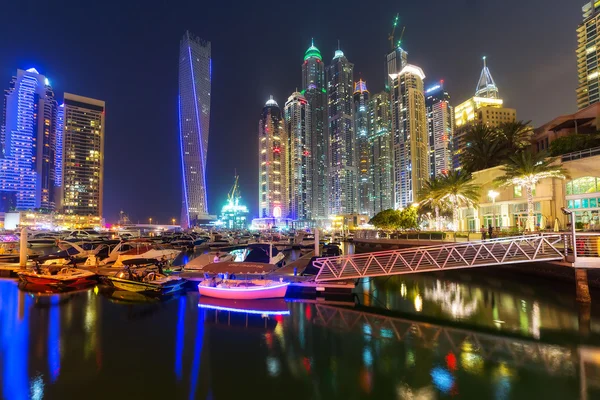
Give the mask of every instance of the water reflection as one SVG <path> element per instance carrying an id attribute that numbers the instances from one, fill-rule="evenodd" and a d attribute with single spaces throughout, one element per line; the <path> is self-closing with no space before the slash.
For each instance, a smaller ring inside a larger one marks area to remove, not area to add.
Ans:
<path id="1" fill-rule="evenodd" d="M 144 303 L 116 301 L 112 293 L 101 288 L 81 293 L 42 295 L 20 292 L 14 281 L 0 281 L 0 369 L 2 397 L 8 399 L 54 399 L 81 398 L 82 384 L 90 388 L 95 398 L 197 399 L 215 398 L 342 399 L 354 398 L 399 399 L 436 398 L 440 396 L 499 399 L 525 397 L 535 388 L 537 398 L 575 398 L 586 392 L 590 399 L 600 394 L 594 371 L 600 371 L 600 352 L 592 346 L 582 351 L 576 339 L 555 344 L 545 333 L 545 326 L 561 327 L 561 323 L 543 315 L 548 312 L 562 322 L 561 310 L 544 301 L 525 297 L 508 302 L 501 291 L 494 292 L 494 302 L 480 287 L 442 281 L 390 281 L 371 281 L 368 299 L 384 298 L 389 307 L 384 314 L 379 301 L 373 300 L 373 306 L 339 307 L 326 304 L 277 301 L 254 304 L 222 303 L 213 299 L 199 298 L 196 292 L 187 293 L 164 303 Z M 415 321 L 399 311 L 416 312 L 415 301 L 419 296 L 422 303 L 421 315 L 445 315 L 458 308 L 455 318 L 479 322 L 483 329 L 464 329 L 454 324 Z M 494 335 L 493 309 L 506 321 Z M 471 306 L 468 311 L 463 311 L 455 304 Z M 507 325 L 512 336 L 503 336 Z M 442 295 L 439 290 L 447 290 L 451 296 Z M 516 308 L 511 315 L 508 306 Z M 547 339 L 541 343 L 535 336 Z"/>

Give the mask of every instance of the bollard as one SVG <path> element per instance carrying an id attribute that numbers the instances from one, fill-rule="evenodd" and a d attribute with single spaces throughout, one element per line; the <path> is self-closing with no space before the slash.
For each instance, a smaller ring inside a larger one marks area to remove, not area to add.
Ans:
<path id="1" fill-rule="evenodd" d="M 19 264 L 21 269 L 25 269 L 25 268 L 27 264 L 27 228 L 22 226 L 21 230 L 20 245 L 19 253 L 20 257 L 19 258 Z"/>
<path id="2" fill-rule="evenodd" d="M 591 303 L 591 297 L 589 291 L 587 275 L 587 269 L 577 268 L 575 269 L 576 277 L 576 301 L 584 303 Z"/>

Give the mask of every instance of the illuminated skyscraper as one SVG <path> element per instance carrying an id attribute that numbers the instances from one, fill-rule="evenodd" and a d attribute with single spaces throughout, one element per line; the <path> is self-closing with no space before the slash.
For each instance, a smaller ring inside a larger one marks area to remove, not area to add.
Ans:
<path id="1" fill-rule="evenodd" d="M 443 89 L 443 81 L 439 82 L 425 91 L 427 112 L 429 144 L 429 167 L 430 177 L 434 178 L 446 173 L 451 169 L 452 161 L 452 142 L 454 127 L 454 120 L 453 109 L 449 102 L 450 98 L 448 92 Z"/>
<path id="2" fill-rule="evenodd" d="M 503 101 L 499 96 L 499 91 L 486 63 L 486 56 L 482 59 L 484 64 L 475 92 L 475 96 L 456 106 L 454 110 L 453 158 L 452 165 L 454 169 L 461 169 L 460 156 L 467 145 L 465 142 L 464 137 L 470 126 L 477 123 L 481 123 L 493 128 L 504 122 L 512 122 L 516 120 L 516 109 L 503 108 Z"/>
<path id="3" fill-rule="evenodd" d="M 289 170 L 288 178 L 289 196 L 289 217 L 294 220 L 307 221 L 312 219 L 312 180 L 313 176 L 311 150 L 311 117 L 310 106 L 305 98 L 298 92 L 294 92 L 288 99 L 284 108 L 284 116 L 288 138 L 287 150 Z"/>
<path id="4" fill-rule="evenodd" d="M 368 111 L 369 95 L 365 81 L 360 80 L 354 84 L 354 125 L 356 138 L 357 163 L 358 213 L 362 214 L 373 215 L 373 183 L 370 170 L 371 158 L 371 148 L 369 140 L 369 115 Z"/>
<path id="5" fill-rule="evenodd" d="M 407 52 L 400 47 L 399 43 L 386 57 L 386 91 L 391 91 L 393 85 L 393 81 L 392 76 L 398 75 L 407 64 Z"/>
<path id="6" fill-rule="evenodd" d="M 55 211 L 54 189 L 56 176 L 56 168 L 55 164 L 57 103 L 52 89 L 47 78 L 39 73 L 35 68 L 25 70 L 17 70 L 17 74 L 12 80 L 9 87 L 5 92 L 2 127 L 0 133 L 0 140 L 2 144 L 2 158 L 0 162 L 0 191 L 6 196 L 13 198 L 12 205 L 16 210 L 27 210 L 38 209 Z"/>
<path id="7" fill-rule="evenodd" d="M 311 113 L 311 154 L 313 166 L 312 179 L 312 218 L 318 222 L 328 219 L 328 182 L 327 178 L 328 158 L 327 94 L 325 84 L 325 71 L 320 52 L 312 43 L 305 53 L 302 68 L 302 93 L 310 105 Z"/>
<path id="8" fill-rule="evenodd" d="M 64 214 L 73 215 L 102 217 L 103 205 L 104 140 L 105 126 L 105 105 L 104 101 L 93 99 L 72 94 L 64 93 L 64 100 L 63 153 L 63 161 L 62 175 L 63 193 L 62 206 Z"/>
<path id="9" fill-rule="evenodd" d="M 353 214 L 357 212 L 357 176 L 356 153 L 356 138 L 354 132 L 353 107 L 353 64 L 348 61 L 341 50 L 336 50 L 331 65 L 327 67 L 328 122 L 329 126 L 329 213 L 334 215 Z"/>
<path id="10" fill-rule="evenodd" d="M 392 80 L 391 95 L 392 123 L 394 159 L 394 184 L 395 208 L 410 206 L 414 202 L 418 201 L 419 193 L 422 189 L 425 181 L 429 175 L 428 148 L 428 137 L 426 111 L 423 83 L 425 76 L 421 68 L 407 63 L 399 74 L 389 74 Z"/>
<path id="11" fill-rule="evenodd" d="M 391 119 L 390 94 L 384 91 L 371 97 L 368 110 L 369 126 L 369 140 L 371 151 L 370 173 L 372 184 L 372 191 L 371 200 L 373 207 L 372 213 L 375 214 L 386 209 L 390 209 L 394 207 L 393 185 L 393 161 Z"/>
<path id="12" fill-rule="evenodd" d="M 278 219 L 287 217 L 289 201 L 288 192 L 288 183 L 287 146 L 288 140 L 280 108 L 272 95 L 263 108 L 259 122 L 259 218 L 269 218 Z"/>
<path id="13" fill-rule="evenodd" d="M 211 87 L 211 43 L 192 35 L 188 30 L 180 42 L 179 65 L 179 126 L 182 169 L 182 196 L 183 200 L 181 224 L 184 228 L 194 224 L 199 220 L 205 219 L 208 215 L 206 183 L 206 165 L 208 146 L 210 119 Z"/>
<path id="14" fill-rule="evenodd" d="M 576 53 L 577 55 L 577 62 L 578 78 L 579 82 L 577 90 L 577 103 L 578 109 L 582 109 L 590 105 L 600 101 L 600 69 L 598 62 L 600 59 L 600 46 L 597 39 L 600 32 L 600 1 L 594 0 L 582 6 L 583 17 L 583 21 L 577 29 L 577 38 L 578 44 Z"/>

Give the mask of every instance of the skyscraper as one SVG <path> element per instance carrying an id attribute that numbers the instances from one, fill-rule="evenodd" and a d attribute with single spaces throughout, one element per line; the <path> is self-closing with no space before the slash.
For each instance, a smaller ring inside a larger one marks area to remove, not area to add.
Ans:
<path id="1" fill-rule="evenodd" d="M 328 218 L 328 188 L 327 179 L 328 157 L 327 94 L 325 84 L 325 71 L 320 52 L 312 43 L 305 53 L 302 69 L 302 93 L 310 105 L 311 113 L 311 153 L 313 165 L 312 182 L 312 218 L 318 222 Z"/>
<path id="2" fill-rule="evenodd" d="M 439 82 L 425 91 L 428 125 L 429 147 L 429 163 L 430 177 L 434 178 L 446 173 L 451 169 L 452 161 L 452 142 L 454 127 L 454 120 L 453 109 L 449 102 L 450 98 L 449 93 L 443 89 L 443 81 Z"/>
<path id="3" fill-rule="evenodd" d="M 369 92 L 367 89 L 366 82 L 361 79 L 354 84 L 354 125 L 356 137 L 357 164 L 358 212 L 359 214 L 373 215 L 373 183 L 371 175 L 371 148 L 369 140 L 369 113 L 368 109 L 369 99 Z"/>
<path id="4" fill-rule="evenodd" d="M 356 140 L 354 132 L 353 109 L 353 64 L 348 61 L 341 50 L 336 50 L 331 65 L 327 67 L 328 122 L 329 128 L 329 213 L 334 215 L 353 214 L 357 212 L 357 191 Z"/>
<path id="5" fill-rule="evenodd" d="M 288 178 L 289 196 L 289 217 L 294 220 L 307 221 L 312 220 L 312 180 L 313 176 L 311 150 L 311 110 L 306 98 L 298 92 L 294 92 L 288 99 L 284 108 L 284 117 L 288 139 L 287 150 L 289 170 Z"/>
<path id="6" fill-rule="evenodd" d="M 392 89 L 393 85 L 393 81 L 392 76 L 398 75 L 407 64 L 407 52 L 400 47 L 398 42 L 398 46 L 394 47 L 391 52 L 387 54 L 386 59 L 386 83 L 385 87 L 388 92 Z"/>
<path id="7" fill-rule="evenodd" d="M 371 97 L 368 110 L 369 116 L 369 140 L 371 157 L 370 168 L 370 172 L 372 184 L 372 191 L 371 200 L 373 207 L 373 214 L 394 207 L 393 184 L 393 158 L 391 124 L 391 118 L 390 95 L 385 91 Z"/>
<path id="8" fill-rule="evenodd" d="M 288 168 L 286 155 L 288 150 L 287 146 L 288 140 L 280 108 L 272 95 L 263 108 L 259 122 L 259 218 L 287 218 L 289 201 L 288 192 Z"/>
<path id="9" fill-rule="evenodd" d="M 410 206 L 414 202 L 418 201 L 419 193 L 423 187 L 424 182 L 429 176 L 427 123 L 423 82 L 425 76 L 421 68 L 407 63 L 399 74 L 391 74 L 392 81 L 391 96 L 394 163 L 394 184 L 395 208 Z"/>
<path id="10" fill-rule="evenodd" d="M 598 63 L 600 56 L 600 46 L 597 45 L 597 38 L 600 31 L 600 1 L 594 0 L 582 6 L 583 18 L 583 22 L 577 27 L 577 38 L 578 44 L 576 52 L 577 56 L 578 83 L 577 94 L 577 103 L 578 109 L 582 109 L 594 103 L 600 101 L 600 70 Z"/>
<path id="11" fill-rule="evenodd" d="M 55 163 L 57 103 L 52 89 L 47 78 L 39 73 L 35 68 L 24 70 L 19 69 L 5 92 L 2 127 L 0 131 L 0 140 L 2 144 L 2 158 L 0 162 L 0 192 L 13 199 L 12 206 L 18 210 L 41 209 L 55 211 L 54 187 L 56 175 Z"/>
<path id="12" fill-rule="evenodd" d="M 491 127 L 495 127 L 504 122 L 512 122 L 516 120 L 516 109 L 503 108 L 503 101 L 499 96 L 499 91 L 486 63 L 486 59 L 484 56 L 483 61 L 483 67 L 475 92 L 475 96 L 456 106 L 454 110 L 453 158 L 452 165 L 454 169 L 461 169 L 460 157 L 466 145 L 464 137 L 469 128 L 472 124 L 481 123 Z"/>
<path id="13" fill-rule="evenodd" d="M 63 188 L 63 212 L 68 215 L 89 216 L 101 217 L 103 209 L 104 137 L 105 129 L 105 101 L 98 100 L 67 93 L 65 93 L 63 110 L 64 120 L 62 144 L 63 150 L 62 182 Z"/>
<path id="14" fill-rule="evenodd" d="M 180 42 L 179 65 L 179 127 L 182 170 L 182 195 L 183 201 L 181 223 L 183 227 L 187 227 L 208 216 L 206 181 L 206 163 L 208 146 L 210 119 L 211 87 L 211 42 L 198 38 L 187 31 Z"/>

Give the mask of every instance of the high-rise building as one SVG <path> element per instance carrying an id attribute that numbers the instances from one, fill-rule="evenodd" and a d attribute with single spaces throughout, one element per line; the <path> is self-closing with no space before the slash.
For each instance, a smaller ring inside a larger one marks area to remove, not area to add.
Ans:
<path id="1" fill-rule="evenodd" d="M 578 109 L 582 109 L 594 103 L 600 101 L 600 69 L 598 62 L 600 59 L 600 46 L 597 39 L 600 32 L 600 1 L 594 0 L 586 4 L 582 7 L 583 17 L 583 22 L 577 27 L 577 38 L 578 44 L 576 54 L 577 54 L 578 86 L 576 92 Z"/>
<path id="2" fill-rule="evenodd" d="M 328 187 L 327 178 L 328 158 L 327 93 L 325 83 L 325 69 L 320 52 L 312 43 L 305 53 L 302 68 L 302 93 L 310 105 L 311 113 L 311 155 L 313 164 L 312 183 L 312 218 L 320 223 L 328 218 Z"/>
<path id="3" fill-rule="evenodd" d="M 466 145 L 464 137 L 470 126 L 474 124 L 481 123 L 491 127 L 495 127 L 504 122 L 514 122 L 516 119 L 516 110 L 509 108 L 503 108 L 503 101 L 499 96 L 499 91 L 486 63 L 486 56 L 482 59 L 484 64 L 475 92 L 475 96 L 456 106 L 454 110 L 453 164 L 453 169 L 461 169 L 460 157 Z"/>
<path id="4" fill-rule="evenodd" d="M 102 216 L 103 206 L 104 142 L 105 126 L 105 102 L 103 101 L 71 94 L 65 92 L 63 110 L 63 135 L 62 139 L 63 155 L 62 179 L 63 193 L 62 206 L 64 214 L 83 216 Z"/>
<path id="5" fill-rule="evenodd" d="M 288 139 L 287 150 L 289 170 L 288 178 L 289 196 L 289 217 L 294 220 L 301 221 L 308 221 L 312 219 L 312 180 L 313 176 L 311 150 L 311 111 L 307 99 L 298 92 L 294 92 L 288 99 L 284 108 L 284 117 Z"/>
<path id="6" fill-rule="evenodd" d="M 182 195 L 183 201 L 181 223 L 182 227 L 187 227 L 207 218 L 208 214 L 206 182 L 206 165 L 208 146 L 210 119 L 211 87 L 211 43 L 192 35 L 188 30 L 183 37 L 180 43 L 179 62 L 179 127 L 182 170 Z"/>
<path id="7" fill-rule="evenodd" d="M 329 128 L 329 166 L 328 170 L 329 180 L 329 213 L 334 215 L 353 214 L 357 213 L 357 178 L 356 155 L 356 140 L 354 132 L 353 107 L 353 64 L 349 62 L 342 51 L 338 49 L 335 53 L 331 65 L 327 67 L 328 122 Z"/>
<path id="8" fill-rule="evenodd" d="M 398 75 L 407 64 L 407 52 L 398 45 L 391 52 L 387 54 L 386 59 L 385 72 L 386 80 L 385 89 L 389 92 L 393 86 L 393 81 L 392 76 Z"/>
<path id="9" fill-rule="evenodd" d="M 287 218 L 289 201 L 288 192 L 288 168 L 286 155 L 288 151 L 287 146 L 288 141 L 283 118 L 278 104 L 271 96 L 263 108 L 259 122 L 259 218 L 271 218 L 276 219 Z"/>
<path id="10" fill-rule="evenodd" d="M 8 88 L 5 92 L 2 127 L 0 131 L 0 139 L 2 146 L 2 158 L 0 162 L 0 192 L 5 196 L 11 198 L 12 207 L 18 210 L 29 210 L 38 209 L 55 211 L 55 201 L 54 190 L 56 175 L 56 131 L 57 103 L 48 79 L 33 68 L 26 70 L 17 69 L 17 75 L 13 77 Z"/>
<path id="11" fill-rule="evenodd" d="M 425 76 L 421 68 L 407 63 L 399 74 L 391 74 L 392 81 L 391 94 L 392 123 L 394 162 L 394 199 L 395 208 L 407 207 L 418 200 L 420 192 L 429 175 L 428 144 L 428 133 L 423 81 Z"/>
<path id="12" fill-rule="evenodd" d="M 372 213 L 375 214 L 386 209 L 390 209 L 394 207 L 393 185 L 393 159 L 392 142 L 390 95 L 385 91 L 380 93 L 373 95 L 369 101 L 368 107 L 369 119 L 369 141 L 371 149 L 370 173 L 372 184 L 371 202 L 373 207 Z"/>
<path id="13" fill-rule="evenodd" d="M 367 89 L 366 82 L 361 79 L 354 84 L 354 126 L 356 138 L 357 159 L 357 165 L 358 213 L 361 214 L 373 215 L 373 183 L 371 175 L 371 148 L 369 138 L 369 112 L 368 108 L 369 102 L 369 92 Z"/>
<path id="14" fill-rule="evenodd" d="M 450 96 L 443 86 L 443 81 L 440 82 L 425 90 L 428 126 L 429 146 L 429 164 L 430 178 L 434 178 L 446 173 L 451 169 L 452 163 L 452 141 L 454 129 L 454 120 L 453 109 L 450 103 Z"/>

